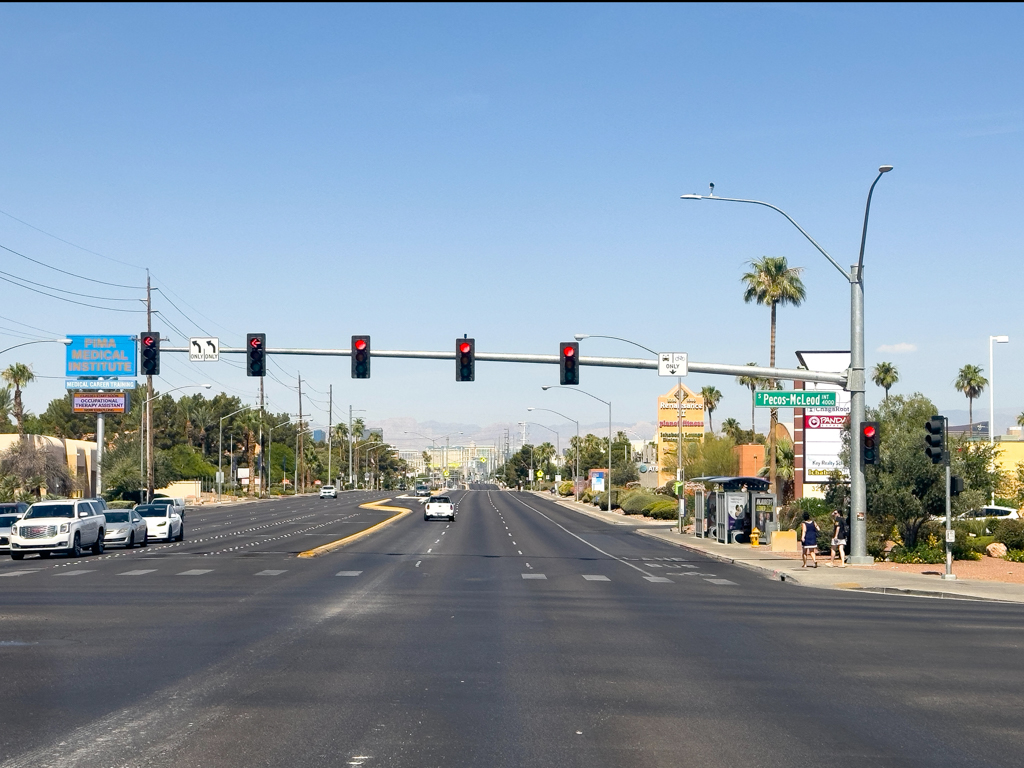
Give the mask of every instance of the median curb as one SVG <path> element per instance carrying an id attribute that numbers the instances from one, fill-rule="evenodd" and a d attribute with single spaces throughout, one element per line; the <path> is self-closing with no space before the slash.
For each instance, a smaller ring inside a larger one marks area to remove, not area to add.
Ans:
<path id="1" fill-rule="evenodd" d="M 397 513 L 367 528 L 342 538 L 300 553 L 296 557 L 303 558 L 313 558 L 326 554 L 373 533 L 407 515 L 411 514 L 413 510 L 404 507 L 386 506 L 384 503 L 392 500 L 389 498 L 378 501 L 359 505 L 359 508 L 384 511 L 393 511 Z"/>

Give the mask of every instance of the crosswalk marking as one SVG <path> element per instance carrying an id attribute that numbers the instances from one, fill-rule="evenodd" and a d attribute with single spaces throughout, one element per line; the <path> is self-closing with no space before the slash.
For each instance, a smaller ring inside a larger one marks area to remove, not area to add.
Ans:
<path id="1" fill-rule="evenodd" d="M 202 575 L 207 573 L 212 572 L 212 569 L 192 569 L 177 574 L 175 575 L 182 576 L 195 576 Z"/>
<path id="2" fill-rule="evenodd" d="M 264 570 L 255 574 L 257 576 L 276 576 L 282 574 L 286 572 L 286 570 Z"/>
<path id="3" fill-rule="evenodd" d="M 155 569 L 143 569 L 141 570 L 133 570 L 125 572 L 118 574 L 120 576 L 139 576 L 154 572 L 157 570 Z"/>
<path id="4" fill-rule="evenodd" d="M 603 575 L 583 575 L 583 578 L 588 581 L 600 581 L 607 582 L 611 580 L 608 577 Z"/>
<path id="5" fill-rule="evenodd" d="M 654 583 L 672 583 L 671 579 L 665 577 L 653 576 L 644 576 L 645 580 Z"/>
<path id="6" fill-rule="evenodd" d="M 545 574 L 529 573 L 523 573 L 521 575 L 523 579 L 529 579 L 546 580 L 547 578 Z"/>
<path id="7" fill-rule="evenodd" d="M 89 569 L 87 570 L 75 570 L 63 572 L 64 573 L 54 574 L 57 576 L 78 576 L 83 575 L 87 573 L 94 572 L 94 569 Z"/>
<path id="8" fill-rule="evenodd" d="M 705 578 L 704 580 L 710 583 L 718 585 L 739 585 L 735 582 L 731 581 L 727 579 L 715 578 Z"/>
<path id="9" fill-rule="evenodd" d="M 35 569 L 33 570 L 21 570 L 0 574 L 0 577 L 15 577 L 37 572 L 40 569 Z"/>
<path id="10" fill-rule="evenodd" d="M 360 575 L 363 571 L 342 571 L 337 573 L 336 576 L 345 577 L 356 577 Z"/>

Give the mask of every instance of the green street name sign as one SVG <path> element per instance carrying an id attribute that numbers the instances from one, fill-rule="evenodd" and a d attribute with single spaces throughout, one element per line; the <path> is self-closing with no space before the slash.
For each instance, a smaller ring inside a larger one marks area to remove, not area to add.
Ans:
<path id="1" fill-rule="evenodd" d="M 756 391 L 755 396 L 755 403 L 756 407 L 779 408 L 807 408 L 830 407 L 836 406 L 836 391 Z"/>

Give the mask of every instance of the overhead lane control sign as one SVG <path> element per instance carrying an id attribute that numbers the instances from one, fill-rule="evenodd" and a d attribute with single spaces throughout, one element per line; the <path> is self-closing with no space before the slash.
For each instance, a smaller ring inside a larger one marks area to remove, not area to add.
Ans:
<path id="1" fill-rule="evenodd" d="M 687 376 L 688 372 L 688 360 L 687 353 L 670 353 L 659 353 L 658 370 L 660 376 Z"/>
<path id="2" fill-rule="evenodd" d="M 776 391 L 768 390 L 755 392 L 755 403 L 756 407 L 781 408 L 815 408 L 834 407 L 836 403 L 836 391 L 797 390 L 793 391 Z"/>
<path id="3" fill-rule="evenodd" d="M 136 343 L 131 335 L 67 335 L 71 341 L 66 350 L 66 377 L 91 376 L 113 376 L 134 377 L 136 373 Z"/>
<path id="4" fill-rule="evenodd" d="M 189 349 L 189 356 L 190 362 L 215 362 L 219 361 L 220 350 L 219 345 L 219 338 L 213 337 L 195 337 L 190 338 Z"/>

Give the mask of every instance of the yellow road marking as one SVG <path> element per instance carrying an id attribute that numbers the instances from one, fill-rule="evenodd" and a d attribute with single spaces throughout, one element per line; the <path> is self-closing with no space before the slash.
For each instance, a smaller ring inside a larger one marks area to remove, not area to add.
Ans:
<path id="1" fill-rule="evenodd" d="M 389 506 L 384 504 L 392 499 L 384 499 L 377 502 L 372 502 L 360 505 L 361 508 L 384 511 L 394 511 L 396 514 L 366 529 L 342 538 L 300 553 L 297 557 L 304 558 L 310 558 L 325 554 L 370 534 L 379 529 L 386 526 L 413 511 L 405 507 Z"/>

